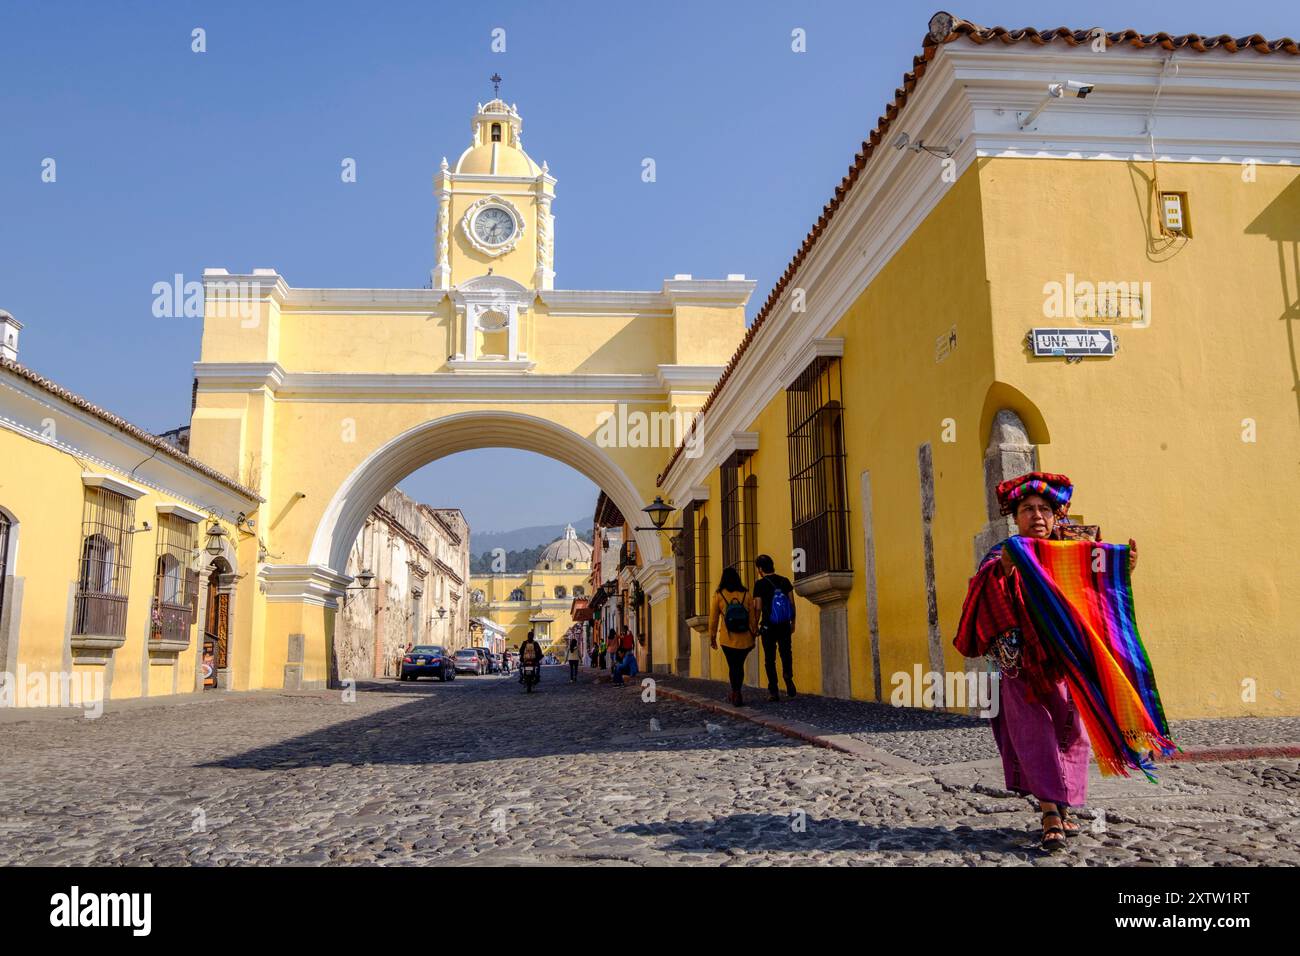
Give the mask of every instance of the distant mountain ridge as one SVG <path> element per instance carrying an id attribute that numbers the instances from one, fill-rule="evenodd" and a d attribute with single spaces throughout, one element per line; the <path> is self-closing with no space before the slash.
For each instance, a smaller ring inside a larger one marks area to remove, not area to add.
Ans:
<path id="1" fill-rule="evenodd" d="M 563 536 L 565 525 L 561 524 L 532 526 L 505 531 L 491 532 L 478 532 L 471 529 L 470 544 L 470 553 L 472 558 L 500 547 L 507 552 L 541 548 Z M 593 518 L 589 516 L 572 522 L 580 538 L 590 543 L 593 529 Z"/>

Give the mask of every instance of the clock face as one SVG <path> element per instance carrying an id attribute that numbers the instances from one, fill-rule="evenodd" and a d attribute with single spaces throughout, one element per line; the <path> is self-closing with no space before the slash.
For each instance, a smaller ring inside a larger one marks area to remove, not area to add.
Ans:
<path id="1" fill-rule="evenodd" d="M 514 219 L 506 210 L 498 207 L 489 206 L 481 211 L 474 220 L 473 229 L 478 239 L 487 245 L 499 245 L 508 241 L 514 234 L 516 227 Z"/>

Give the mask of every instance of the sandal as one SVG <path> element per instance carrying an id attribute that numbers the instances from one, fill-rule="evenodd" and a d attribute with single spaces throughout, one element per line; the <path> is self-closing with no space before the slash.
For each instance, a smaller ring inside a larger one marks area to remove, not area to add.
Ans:
<path id="1" fill-rule="evenodd" d="M 1070 814 L 1067 808 L 1061 808 L 1060 815 L 1064 834 L 1068 838 L 1074 838 L 1079 836 L 1082 831 L 1080 826 Z"/>
<path id="2" fill-rule="evenodd" d="M 1056 818 L 1059 822 L 1062 818 L 1060 813 L 1056 811 L 1046 811 L 1042 813 L 1043 825 L 1043 834 L 1040 844 L 1040 849 L 1047 852 L 1055 852 L 1063 848 L 1066 842 L 1065 831 L 1061 825 L 1047 825 L 1048 818 Z"/>

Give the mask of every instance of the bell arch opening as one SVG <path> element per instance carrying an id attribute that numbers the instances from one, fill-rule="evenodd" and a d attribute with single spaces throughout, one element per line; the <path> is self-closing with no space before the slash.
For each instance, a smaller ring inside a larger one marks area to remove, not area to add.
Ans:
<path id="1" fill-rule="evenodd" d="M 573 431 L 544 419 L 523 413 L 502 411 L 474 411 L 459 413 L 424 423 L 396 436 L 369 455 L 343 482 L 324 512 L 313 539 L 308 561 L 346 576 L 348 554 L 367 517 L 384 495 L 415 470 L 439 459 L 465 451 L 497 447 L 535 452 L 570 466 L 602 489 L 626 515 L 639 515 L 644 505 L 639 491 L 623 469 L 603 449 Z M 634 536 L 647 564 L 659 560 L 663 553 L 656 532 L 638 530 Z"/>

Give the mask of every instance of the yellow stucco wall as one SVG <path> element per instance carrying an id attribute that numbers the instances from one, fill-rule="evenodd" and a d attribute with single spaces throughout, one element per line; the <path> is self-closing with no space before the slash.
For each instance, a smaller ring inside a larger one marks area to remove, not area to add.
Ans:
<path id="1" fill-rule="evenodd" d="M 21 591 L 11 594 L 9 647 L 15 670 L 21 666 L 28 675 L 53 672 L 96 673 L 102 675 L 109 700 L 194 692 L 197 654 L 201 649 L 202 599 L 190 628 L 190 645 L 165 664 L 161 655 L 150 659 L 148 647 L 157 547 L 158 505 L 194 505 L 153 489 L 134 501 L 134 525 L 138 530 L 128 536 L 130 572 L 124 644 L 112 650 L 109 664 L 80 663 L 69 647 L 79 569 L 85 489 L 82 472 L 108 476 L 132 485 L 132 476 L 99 462 L 84 463 L 66 452 L 0 428 L 0 459 L 6 463 L 0 486 L 0 505 L 16 519 L 16 548 L 11 543 L 8 573 L 20 581 Z M 195 567 L 206 567 L 204 520 L 195 530 Z M 252 586 L 241 583 L 235 601 L 236 613 L 251 603 Z M 221 521 L 231 541 L 241 537 L 229 522 Z"/>
<path id="2" fill-rule="evenodd" d="M 1149 233 L 1145 167 L 1116 161 L 984 160 L 964 174 L 827 334 L 843 340 L 846 465 L 854 584 L 848 602 L 853 697 L 873 697 L 860 489 L 863 472 L 871 474 L 882 688 L 888 700 L 892 674 L 929 664 L 918 448 L 930 442 L 934 469 L 934 558 L 941 644 L 947 669 L 964 667 L 951 642 L 974 561 L 973 540 L 986 522 L 982 461 L 992 416 L 1000 406 L 1020 411 L 1039 446 L 1040 468 L 1069 474 L 1078 485 L 1072 515 L 1101 525 L 1107 541 L 1138 540 L 1142 559 L 1135 579 L 1136 609 L 1170 717 L 1300 713 L 1300 673 L 1293 650 L 1300 635 L 1300 563 L 1293 558 L 1295 463 L 1300 458 L 1295 335 L 1300 186 L 1295 170 L 1260 167 L 1255 182 L 1243 182 L 1237 165 L 1169 164 L 1161 167 L 1160 188 L 1188 192 L 1195 237 L 1166 247 Z M 1119 356 L 1073 364 L 1027 355 L 1023 342 L 1030 327 L 1088 324 L 1043 316 L 1044 284 L 1070 273 L 1083 280 L 1152 282 L 1151 327 L 1119 329 Z M 784 393 L 780 391 L 746 429 L 761 436 L 752 464 L 760 486 L 758 543 L 785 573 L 791 546 Z M 820 690 L 820 647 L 816 607 L 799 598 L 794 650 L 800 687 Z M 721 535 L 717 469 L 709 473 L 712 582 L 720 571 Z M 934 342 L 955 325 L 958 345 L 939 362 Z M 1257 700 L 1242 700 L 1242 680 L 1258 682 Z M 1258 441 L 1242 441 L 1247 418 L 1256 423 Z M 721 655 L 714 652 L 711 677 L 725 679 Z"/>
<path id="3" fill-rule="evenodd" d="M 1076 483 L 1075 508 L 1114 542 L 1137 539 L 1141 558 L 1134 578 L 1136 609 L 1167 709 L 1174 715 L 1300 714 L 1300 561 L 1295 560 L 1297 464 L 1300 459 L 1300 408 L 1297 397 L 1297 248 L 1300 243 L 1300 174 L 1292 167 L 1258 166 L 1250 182 L 1237 164 L 1161 164 L 1159 188 L 1187 192 L 1193 239 L 1172 241 L 1153 234 L 1149 197 L 1150 163 L 1064 161 L 1049 163 L 1002 159 L 986 162 L 981 170 L 997 376 L 1036 404 L 1052 434 L 1040 451 L 1043 468 L 1068 473 Z M 1029 325 L 1042 324 L 1043 283 L 1064 280 L 1067 272 L 1089 281 L 1151 282 L 1150 327 L 1118 327 L 1120 354 L 1071 366 L 1026 356 L 1019 343 Z M 1245 680 L 1257 681 L 1257 701 L 1242 700 Z M 1256 441 L 1242 440 L 1254 422 Z"/>

